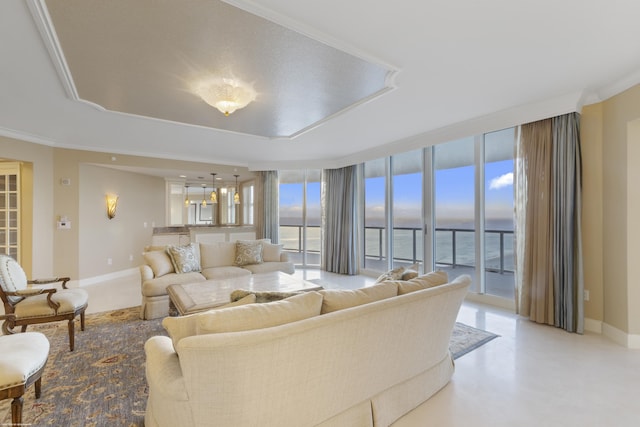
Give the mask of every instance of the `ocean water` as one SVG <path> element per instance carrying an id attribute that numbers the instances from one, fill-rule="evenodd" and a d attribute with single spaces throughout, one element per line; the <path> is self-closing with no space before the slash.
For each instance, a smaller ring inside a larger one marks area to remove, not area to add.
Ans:
<path id="1" fill-rule="evenodd" d="M 436 231 L 435 257 L 436 263 L 445 264 L 450 264 L 454 263 L 453 250 L 455 237 L 455 265 L 475 266 L 475 233 L 470 229 L 463 231 L 459 230 L 454 233 L 450 231 Z M 514 271 L 514 259 L 513 255 L 514 237 L 512 230 L 502 230 L 490 228 L 496 232 L 485 232 L 485 267 L 489 269 L 500 269 L 500 242 L 502 238 L 503 252 L 503 268 L 508 271 Z M 411 261 L 415 259 L 419 261 L 423 259 L 421 239 L 422 235 L 421 230 L 414 230 L 396 229 L 394 233 L 394 240 L 393 245 L 395 259 Z M 378 229 L 366 229 L 365 240 L 367 257 L 385 257 L 386 244 L 383 233 Z M 284 244 L 285 249 L 295 251 L 299 250 L 300 228 L 293 226 L 280 226 L 280 243 Z M 307 227 L 307 250 L 313 252 L 319 252 L 321 245 L 320 227 Z"/>

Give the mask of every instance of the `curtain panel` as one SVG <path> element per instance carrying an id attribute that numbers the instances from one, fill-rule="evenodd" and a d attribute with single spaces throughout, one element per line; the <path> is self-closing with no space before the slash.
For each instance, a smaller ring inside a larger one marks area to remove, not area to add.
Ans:
<path id="1" fill-rule="evenodd" d="M 358 274 L 357 239 L 357 200 L 356 196 L 357 174 L 357 166 L 350 166 L 345 168 L 325 170 L 323 176 L 322 198 L 323 202 L 323 240 L 324 250 L 322 260 L 323 269 L 330 272 L 352 275 Z"/>
<path id="2" fill-rule="evenodd" d="M 256 198 L 256 212 L 259 213 L 255 216 L 256 238 L 269 238 L 274 243 L 279 243 L 279 192 L 278 171 L 259 171 L 256 188 L 256 193 L 263 196 Z"/>
<path id="3" fill-rule="evenodd" d="M 579 114 L 573 113 L 524 125 L 516 149 L 516 300 L 518 313 L 534 321 L 551 325 L 573 332 L 582 333 L 584 324 L 581 231 L 581 162 L 579 132 Z"/>

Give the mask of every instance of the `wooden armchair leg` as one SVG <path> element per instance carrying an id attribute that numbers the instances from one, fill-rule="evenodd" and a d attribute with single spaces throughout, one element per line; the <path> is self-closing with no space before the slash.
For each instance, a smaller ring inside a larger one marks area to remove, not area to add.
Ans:
<path id="1" fill-rule="evenodd" d="M 81 327 L 81 331 L 85 331 L 85 311 L 83 310 L 80 315 Z"/>
<path id="2" fill-rule="evenodd" d="M 12 421 L 13 425 L 17 426 L 22 424 L 23 397 L 20 396 L 13 399 L 11 405 Z"/>
<path id="3" fill-rule="evenodd" d="M 42 378 L 41 377 L 37 379 L 34 384 L 35 395 L 36 399 L 39 399 L 41 395 L 41 382 Z"/>
<path id="4" fill-rule="evenodd" d="M 69 320 L 68 325 L 69 335 L 69 339 L 70 351 L 74 351 L 74 337 L 75 333 L 74 329 L 74 320 L 73 318 Z"/>

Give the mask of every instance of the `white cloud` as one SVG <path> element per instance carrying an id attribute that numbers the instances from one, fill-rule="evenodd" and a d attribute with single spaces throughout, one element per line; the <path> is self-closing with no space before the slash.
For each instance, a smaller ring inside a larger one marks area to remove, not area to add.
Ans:
<path id="1" fill-rule="evenodd" d="M 495 178 L 493 178 L 490 183 L 490 189 L 498 189 L 509 186 L 513 185 L 513 173 L 508 173 Z"/>

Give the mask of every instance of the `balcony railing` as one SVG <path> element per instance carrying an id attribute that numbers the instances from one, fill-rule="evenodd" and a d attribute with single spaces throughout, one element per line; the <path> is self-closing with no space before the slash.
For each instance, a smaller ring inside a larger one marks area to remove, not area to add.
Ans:
<path id="1" fill-rule="evenodd" d="M 449 228 L 436 228 L 436 264 L 454 267 L 475 267 L 475 248 L 473 242 L 475 230 L 471 229 Z M 487 271 L 499 273 L 513 272 L 513 231 L 489 229 L 485 232 L 485 248 L 486 256 L 485 267 Z M 394 227 L 393 234 L 395 239 L 394 246 L 394 261 L 410 263 L 422 262 L 422 247 L 421 243 L 422 229 L 410 227 Z M 365 259 L 382 261 L 387 258 L 384 227 L 365 227 Z M 285 250 L 302 253 L 303 227 L 296 225 L 280 225 L 280 235 Z M 307 253 L 320 254 L 320 226 L 307 226 Z"/>

